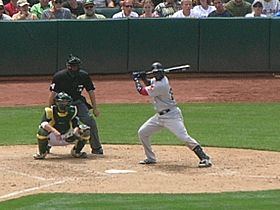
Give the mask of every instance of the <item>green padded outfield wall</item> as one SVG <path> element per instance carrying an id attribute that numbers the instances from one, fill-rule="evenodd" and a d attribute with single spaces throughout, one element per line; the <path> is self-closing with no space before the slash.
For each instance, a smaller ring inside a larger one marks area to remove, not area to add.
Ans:
<path id="1" fill-rule="evenodd" d="M 65 62 L 70 52 L 82 58 L 84 68 L 91 74 L 126 73 L 130 71 L 149 69 L 152 62 L 160 61 L 167 67 L 189 63 L 192 67 L 191 71 L 206 72 L 280 72 L 280 61 L 279 57 L 280 41 L 278 35 L 280 31 L 280 19 L 246 18 L 176 19 L 116 19 L 94 20 L 69 20 L 0 22 L 0 49 L 1 53 L 0 76 L 17 75 L 49 75 L 60 69 L 65 67 Z"/>
<path id="2" fill-rule="evenodd" d="M 209 18 L 209 19 L 200 19 L 200 32 L 199 67 L 200 72 L 248 72 L 252 71 L 257 72 L 269 71 L 270 66 L 269 61 L 270 36 L 269 32 L 270 28 L 270 19 L 256 18 L 249 19 L 245 18 Z"/>
<path id="3" fill-rule="evenodd" d="M 82 59 L 82 66 L 91 74 L 123 73 L 127 72 L 128 32 L 128 21 L 119 20 L 108 20 L 89 20 L 79 21 L 75 20 L 67 21 L 58 21 L 58 63 L 60 68 L 64 68 L 66 60 L 69 54 L 74 54 Z"/>
<path id="4" fill-rule="evenodd" d="M 280 18 L 274 18 L 276 19 L 271 19 L 271 24 L 270 37 L 271 35 L 270 44 L 270 60 L 271 70 L 274 72 L 280 72 Z"/>
<path id="5" fill-rule="evenodd" d="M 56 41 L 57 37 L 57 26 L 56 22 L 44 21 L 39 21 L 35 23 L 27 21 L 3 22 L 0 21 L 0 41 L 1 39 L 0 46 L 1 57 L 0 68 L 0 75 L 29 75 L 48 74 L 56 67 L 57 43 Z"/>
<path id="6" fill-rule="evenodd" d="M 164 18 L 150 19 L 146 19 L 129 19 L 129 51 L 128 55 L 129 59 L 128 67 L 128 71 L 143 70 L 149 69 L 153 62 L 158 61 L 162 63 L 166 67 L 167 67 L 185 64 L 191 64 L 193 70 L 198 70 L 198 58 L 199 24 L 199 19 L 168 19 Z"/>

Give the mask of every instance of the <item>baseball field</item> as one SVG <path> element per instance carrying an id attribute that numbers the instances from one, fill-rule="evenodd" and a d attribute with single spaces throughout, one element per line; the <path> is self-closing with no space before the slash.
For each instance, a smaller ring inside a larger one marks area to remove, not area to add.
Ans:
<path id="1" fill-rule="evenodd" d="M 105 152 L 103 157 L 91 155 L 86 159 L 73 159 L 70 154 L 71 146 L 55 147 L 44 161 L 33 160 L 32 155 L 37 152 L 37 148 L 35 135 L 43 112 L 43 107 L 47 105 L 48 89 L 51 78 L 47 77 L 27 78 L 2 78 L 0 82 L 1 93 L 0 98 L 0 121 L 1 125 L 0 142 L 0 209 L 195 209 L 280 209 L 280 139 L 278 133 L 280 129 L 279 121 L 280 109 L 280 81 L 278 75 L 249 75 L 235 74 L 233 75 L 185 75 L 178 77 L 170 74 L 170 81 L 176 99 L 183 112 L 186 126 L 190 134 L 199 141 L 212 158 L 213 168 L 197 168 L 198 161 L 195 155 L 174 136 L 165 130 L 158 133 L 152 138 L 153 146 L 159 162 L 154 165 L 139 165 L 138 161 L 145 158 L 143 149 L 138 140 L 137 131 L 140 125 L 155 113 L 148 97 L 140 96 L 136 91 L 133 83 L 127 75 L 117 76 L 94 76 L 93 80 L 96 86 L 96 97 L 101 116 L 96 119 Z M 90 153 L 90 147 L 86 144 L 85 151 Z"/>

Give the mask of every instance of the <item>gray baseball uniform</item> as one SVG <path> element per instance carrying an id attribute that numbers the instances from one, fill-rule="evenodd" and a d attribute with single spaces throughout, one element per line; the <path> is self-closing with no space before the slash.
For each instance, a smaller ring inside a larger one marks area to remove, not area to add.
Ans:
<path id="1" fill-rule="evenodd" d="M 148 120 L 142 125 L 138 131 L 139 137 L 144 147 L 145 152 L 147 159 L 152 162 L 156 162 L 155 154 L 152 149 L 150 140 L 150 136 L 154 133 L 165 127 L 173 133 L 181 140 L 192 150 L 200 144 L 197 141 L 191 137 L 189 135 L 185 127 L 183 117 L 180 108 L 178 107 L 173 95 L 172 89 L 169 84 L 168 78 L 165 75 L 159 82 L 154 78 L 151 79 L 151 85 L 144 87 L 149 96 L 153 98 L 154 109 L 158 112 Z"/>

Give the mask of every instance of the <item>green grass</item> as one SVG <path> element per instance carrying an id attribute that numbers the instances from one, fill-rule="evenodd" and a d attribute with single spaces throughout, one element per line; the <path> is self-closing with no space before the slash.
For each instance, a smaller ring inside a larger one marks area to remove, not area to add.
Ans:
<path id="1" fill-rule="evenodd" d="M 188 131 L 191 136 L 195 138 L 204 146 L 245 148 L 280 151 L 280 138 L 278 134 L 280 127 L 279 119 L 280 113 L 280 104 L 275 103 L 273 104 L 180 104 Z M 148 104 L 119 104 L 117 105 L 100 105 L 99 108 L 102 114 L 97 120 L 97 122 L 102 143 L 107 144 L 138 144 L 137 130 L 154 112 L 152 106 Z M 31 107 L 27 108 L 0 108 L 0 114 L 1 124 L 0 145 L 19 144 L 36 144 L 36 140 L 35 136 L 41 117 L 43 111 L 43 107 Z M 163 130 L 152 137 L 153 144 L 183 144 L 173 134 L 166 130 Z"/>
<path id="2" fill-rule="evenodd" d="M 0 209 L 39 210 L 37 209 L 52 210 L 56 209 L 61 210 L 184 210 L 188 209 L 193 210 L 279 210 L 280 206 L 279 197 L 280 199 L 280 190 L 274 190 L 270 191 L 246 192 L 199 194 L 71 194 L 58 193 L 46 194 L 40 194 L 32 196 L 26 196 L 15 200 L 5 201 L 0 204 Z"/>
<path id="3" fill-rule="evenodd" d="M 78 194 L 56 193 L 32 195 L 0 203 L 0 210 L 5 209 L 37 210 L 38 209 L 84 210 L 88 209 L 101 210 L 177 210 L 175 209 L 206 210 L 276 210 L 280 209 L 280 190 L 271 190 L 273 191 L 196 194 Z M 249 148 L 254 149 L 280 151 L 280 138 L 278 134 L 280 129 L 279 119 L 280 113 L 280 104 L 276 103 L 270 104 L 180 104 L 189 134 L 198 140 L 202 145 L 220 147 Z M 102 143 L 119 144 L 138 144 L 137 130 L 154 112 L 152 106 L 148 104 L 123 104 L 119 105 L 98 105 L 102 115 L 97 120 Z M 23 144 L 36 144 L 36 140 L 35 136 L 41 117 L 43 111 L 43 107 L 27 107 L 25 108 L 0 108 L 0 125 L 1 129 L 0 136 L 0 145 Z M 175 136 L 166 130 L 163 130 L 152 137 L 153 144 L 182 144 Z"/>

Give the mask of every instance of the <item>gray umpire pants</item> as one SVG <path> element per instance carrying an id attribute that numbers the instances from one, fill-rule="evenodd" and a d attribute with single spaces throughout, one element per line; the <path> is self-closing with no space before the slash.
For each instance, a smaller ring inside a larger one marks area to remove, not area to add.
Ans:
<path id="1" fill-rule="evenodd" d="M 91 149 L 97 150 L 101 148 L 102 148 L 99 138 L 97 126 L 96 122 L 92 115 L 90 113 L 88 108 L 85 103 L 84 103 L 81 101 L 76 101 L 72 104 L 76 106 L 77 106 L 78 112 L 78 114 L 77 115 L 82 123 L 90 127 L 90 138 L 89 142 L 91 147 Z"/>

